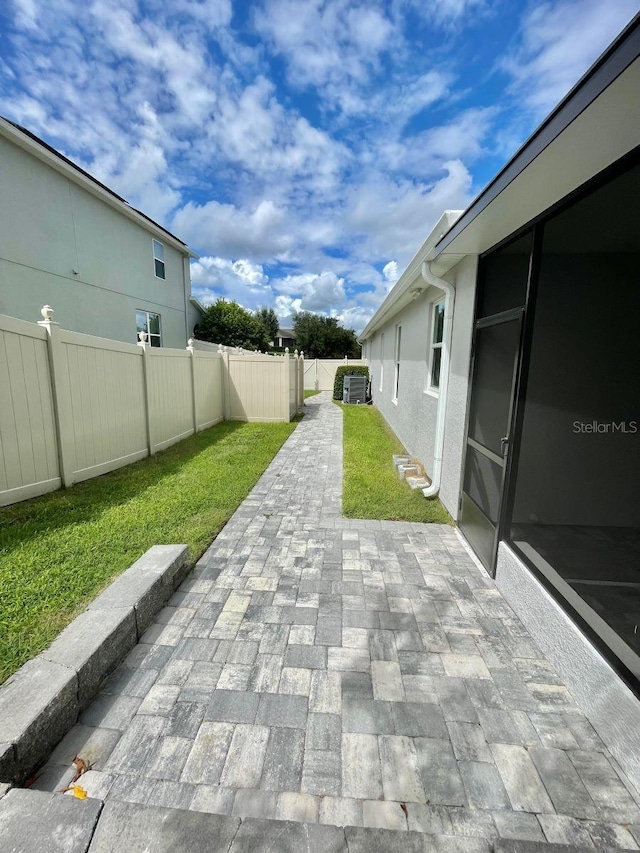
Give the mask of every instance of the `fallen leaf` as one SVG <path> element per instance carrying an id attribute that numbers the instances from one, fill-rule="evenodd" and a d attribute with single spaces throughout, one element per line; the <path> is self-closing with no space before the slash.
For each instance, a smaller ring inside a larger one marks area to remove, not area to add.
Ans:
<path id="1" fill-rule="evenodd" d="M 400 806 L 406 818 L 407 816 L 408 818 L 408 812 L 407 807 L 405 803 L 400 803 Z"/>
<path id="2" fill-rule="evenodd" d="M 77 799 L 83 800 L 87 798 L 87 793 L 85 789 L 78 785 L 73 785 L 71 789 L 73 793 L 74 797 L 79 798 Z"/>

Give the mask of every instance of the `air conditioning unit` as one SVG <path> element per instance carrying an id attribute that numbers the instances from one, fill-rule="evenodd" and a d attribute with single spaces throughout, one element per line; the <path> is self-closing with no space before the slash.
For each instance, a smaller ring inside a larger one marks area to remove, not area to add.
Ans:
<path id="1" fill-rule="evenodd" d="M 343 402 L 349 404 L 366 403 L 367 377 L 362 375 L 353 375 L 349 376 L 344 376 L 343 393 Z"/>

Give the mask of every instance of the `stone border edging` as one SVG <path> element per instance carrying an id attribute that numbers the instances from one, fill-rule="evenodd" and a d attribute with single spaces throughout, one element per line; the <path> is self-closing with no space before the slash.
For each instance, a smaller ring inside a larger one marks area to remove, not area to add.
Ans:
<path id="1" fill-rule="evenodd" d="M 118 853 L 127 849 L 167 851 L 174 853 L 268 853 L 272 851 L 305 851 L 309 853 L 387 853 L 394 850 L 410 853 L 477 851 L 481 853 L 591 853 L 584 847 L 538 841 L 424 833 L 413 830 L 392 830 L 383 828 L 312 824 L 208 813 L 110 800 L 104 802 L 92 799 L 82 801 L 55 793 L 21 789 L 11 791 L 0 803 L 0 848 L 18 853 L 39 853 L 45 848 L 53 853 Z M 601 847 L 601 853 L 626 853 L 621 848 Z"/>
<path id="2" fill-rule="evenodd" d="M 41 764 L 96 694 L 103 679 L 114 670 L 151 624 L 156 613 L 164 606 L 188 572 L 186 545 L 158 545 L 152 547 L 109 586 L 39 655 L 26 663 L 0 688 L 0 782 L 21 782 Z"/>

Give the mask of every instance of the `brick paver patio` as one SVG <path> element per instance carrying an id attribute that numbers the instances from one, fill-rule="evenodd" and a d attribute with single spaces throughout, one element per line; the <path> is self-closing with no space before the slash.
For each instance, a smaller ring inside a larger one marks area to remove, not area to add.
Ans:
<path id="1" fill-rule="evenodd" d="M 342 415 L 327 393 L 307 400 L 307 415 L 168 606 L 51 757 L 34 787 L 54 791 L 68 782 L 76 752 L 93 764 L 80 781 L 91 797 L 233 815 L 382 828 L 467 837 L 460 850 L 486 850 L 492 837 L 640 849 L 640 799 L 569 693 L 486 574 L 476 564 L 451 526 L 348 520 L 341 518 Z"/>

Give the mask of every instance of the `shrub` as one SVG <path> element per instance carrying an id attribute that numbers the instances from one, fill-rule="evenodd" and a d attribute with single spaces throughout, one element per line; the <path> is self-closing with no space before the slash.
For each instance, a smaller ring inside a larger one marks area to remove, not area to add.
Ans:
<path id="1" fill-rule="evenodd" d="M 369 375 L 369 368 L 365 365 L 342 365 L 337 368 L 335 376 L 333 392 L 333 399 L 342 401 L 343 397 L 343 387 L 345 375 L 362 375 L 368 377 Z"/>

